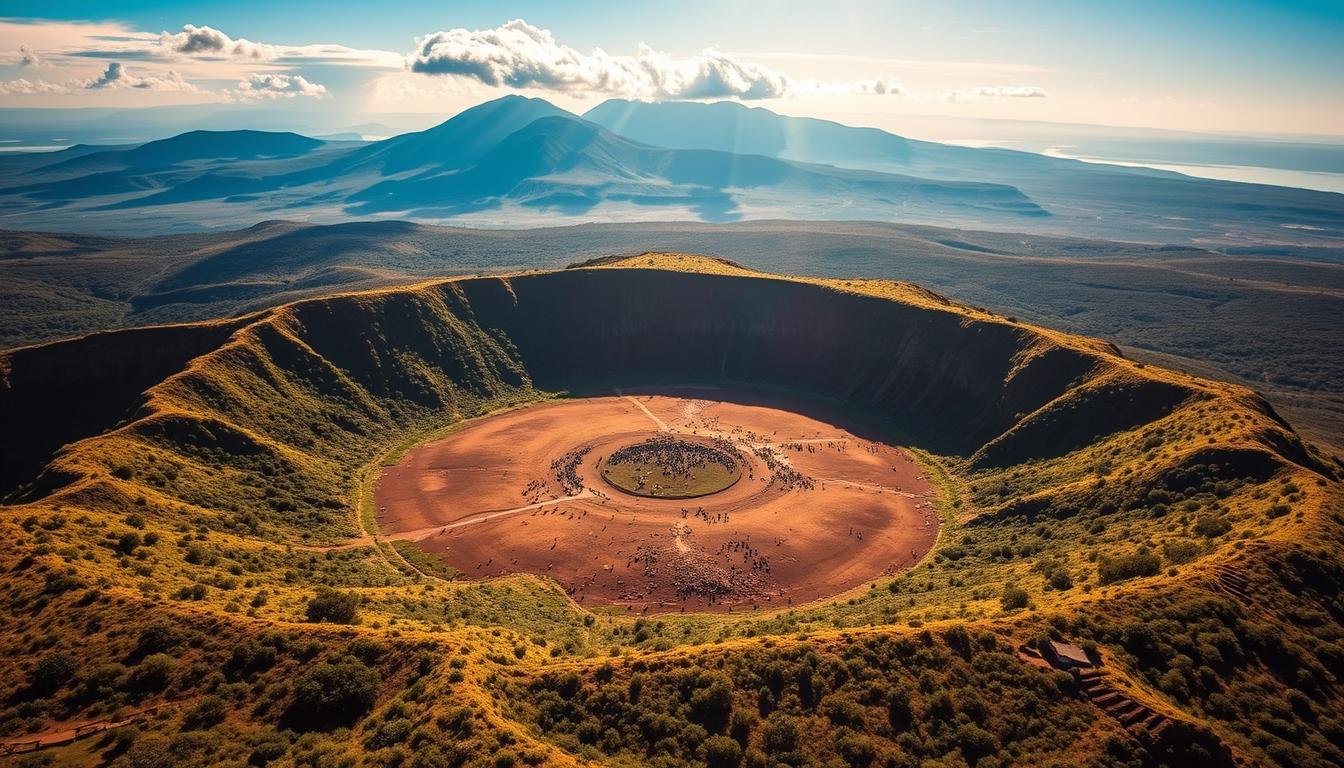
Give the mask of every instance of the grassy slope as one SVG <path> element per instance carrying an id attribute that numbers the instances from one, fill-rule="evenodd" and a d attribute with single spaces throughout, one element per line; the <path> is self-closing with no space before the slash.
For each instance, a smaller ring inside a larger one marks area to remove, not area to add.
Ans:
<path id="1" fill-rule="evenodd" d="M 915 281 L 967 302 L 1082 334 L 1110 339 L 1154 357 L 1149 361 L 1214 378 L 1229 378 L 1264 391 L 1305 435 L 1340 452 L 1336 437 L 1344 431 L 1344 357 L 1333 323 L 1344 295 L 1344 267 L 1333 251 L 1219 253 L 1198 249 L 864 223 L 756 222 L 717 226 L 693 224 L 593 225 L 522 231 L 470 230 L 419 226 L 401 222 L 361 222 L 323 228 L 271 221 L 239 232 L 130 239 L 0 232 L 0 346 L 27 343 L 110 328 L 229 316 L 339 289 L 369 288 L 434 275 L 495 272 L 524 267 L 550 268 L 598 255 L 656 248 L 715 253 L 761 270 L 808 275 L 859 275 Z"/>
<path id="2" fill-rule="evenodd" d="M 875 298 L 953 321 L 968 333 L 1007 333 L 1020 344 L 1004 363 L 1002 398 L 1087 362 L 1056 396 L 1012 417 L 1011 427 L 976 450 L 924 459 L 946 488 L 940 544 L 924 565 L 838 599 L 787 611 L 728 616 L 667 615 L 652 621 L 578 608 L 553 583 L 521 576 L 484 583 L 448 582 L 419 575 L 426 565 L 361 539 L 359 507 L 369 468 L 439 427 L 542 396 L 513 340 L 476 323 L 478 288 L 452 281 L 305 301 L 265 313 L 148 391 L 133 421 L 67 447 L 45 471 L 26 502 L 6 508 L 1 522 L 6 610 L 23 618 L 2 639 L 10 728 L 40 730 L 48 722 L 148 700 L 179 700 L 141 741 L 162 733 L 182 763 L 243 759 L 266 739 L 285 741 L 287 759 L 361 748 L 375 764 L 406 741 L 374 737 L 385 722 L 404 720 L 424 731 L 421 746 L 483 762 L 502 750 L 526 761 L 662 754 L 673 763 L 699 759 L 705 734 L 684 728 L 692 691 L 726 684 L 732 709 L 748 712 L 770 646 L 817 653 L 816 666 L 843 659 L 846 635 L 872 638 L 883 650 L 859 665 L 915 689 L 915 711 L 948 727 L 878 737 L 872 746 L 881 754 L 934 757 L 980 739 L 959 717 L 964 713 L 1018 762 L 1106 761 L 1120 732 L 1117 723 L 1071 701 L 1067 686 L 1023 667 L 1006 650 L 1012 642 L 1046 634 L 1093 640 L 1142 695 L 1176 715 L 1208 726 L 1240 754 L 1301 763 L 1337 758 L 1339 688 L 1330 670 L 1340 657 L 1340 488 L 1325 465 L 1250 390 L 1131 363 L 1100 342 L 1011 322 L 907 284 L 867 280 L 809 280 L 831 295 Z M 302 671 L 347 654 L 356 638 L 376 638 L 383 652 L 353 652 L 382 676 L 376 714 L 350 731 L 277 736 Z M 644 671 L 672 725 L 665 744 L 586 704 L 597 689 L 637 671 L 646 653 L 664 661 Z M 878 712 L 883 705 L 827 671 L 816 694 L 782 683 L 774 705 L 796 720 L 804 753 L 838 756 L 818 718 L 829 695 Z M 164 692 L 146 695 L 136 679 L 142 630 L 154 620 L 182 629 Z M 360 596 L 362 623 L 352 630 L 303 625 L 305 603 L 321 583 L 351 589 Z M 754 281 L 790 281 L 699 258 L 657 253 L 592 269 L 693 272 Z M 80 675 L 53 696 L 37 696 L 21 682 L 37 658 L 77 637 Z M 175 733 L 204 696 L 219 696 L 235 710 L 205 747 Z M 1074 725 L 1046 736 L 1017 727 L 1019 688 L 1033 690 L 1052 717 Z M 1103 585 L 1099 571 L 1143 548 L 1157 555 L 1158 572 Z M 1252 602 L 1244 604 L 1213 589 L 1215 568 L 1230 561 L 1253 578 Z M 559 718 L 539 706 L 539 692 L 572 685 L 576 674 L 586 707 Z M 726 679 L 674 681 L 708 646 L 734 670 Z M 999 685 L 1004 703 L 962 703 L 946 713 L 938 693 Z M 235 646 L 250 640 L 277 649 L 269 666 L 228 668 Z M 747 747 L 766 750 L 766 720 L 745 725 Z M 1004 608 L 1004 584 L 1024 589 L 1030 609 Z M 960 652 L 960 626 L 969 627 L 980 651 Z M 1270 719 L 1260 716 L 1265 701 L 1292 701 Z M 601 726 L 595 740 L 580 729 L 590 716 Z M 1145 416 L 1136 424 L 1109 418 L 1124 411 Z M 1085 436 L 1061 452 L 1060 437 Z M 915 641 L 908 653 L 885 646 Z"/>

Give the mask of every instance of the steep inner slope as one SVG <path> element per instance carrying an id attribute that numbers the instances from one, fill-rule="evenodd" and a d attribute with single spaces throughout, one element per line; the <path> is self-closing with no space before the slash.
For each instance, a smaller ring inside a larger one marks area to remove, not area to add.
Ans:
<path id="1" fill-rule="evenodd" d="M 87 438 L 65 447 L 1 519 L 10 609 L 23 606 L 24 629 L 43 623 L 87 638 L 80 661 L 138 660 L 107 627 L 134 634 L 150 614 L 173 621 L 218 622 L 212 637 L 285 628 L 308 615 L 315 586 L 338 585 L 358 595 L 362 637 L 376 637 L 398 650 L 367 662 L 385 673 L 377 706 L 430 716 L 447 696 L 471 710 L 478 761 L 516 741 L 559 764 L 576 761 L 586 730 L 542 706 L 555 691 L 566 697 L 647 661 L 584 662 L 617 646 L 667 654 L 677 645 L 734 640 L 722 649 L 734 678 L 704 682 L 745 709 L 761 685 L 743 671 L 773 643 L 833 656 L 842 631 L 896 637 L 896 661 L 881 667 L 911 689 L 927 722 L 940 723 L 964 704 L 942 706 L 918 672 L 933 662 L 913 649 L 938 645 L 1009 671 L 995 683 L 1043 697 L 1091 736 L 1037 744 L 978 704 L 987 737 L 1027 762 L 1078 760 L 1054 749 L 1103 755 L 1125 726 L 1070 700 L 1067 684 L 1016 661 L 1008 645 L 1042 635 L 1095 641 L 1127 695 L 1205 735 L 1187 744 L 1216 745 L 1216 763 L 1247 754 L 1330 755 L 1328 744 L 1292 741 L 1278 724 L 1252 721 L 1261 697 L 1305 690 L 1293 724 L 1332 723 L 1338 684 L 1329 670 L 1343 580 L 1329 556 L 1339 542 L 1337 469 L 1323 465 L 1254 392 L 1125 361 L 1109 345 L 1010 321 L 900 282 L 782 279 L 706 258 L 650 254 L 557 272 L 460 279 L 297 302 L 242 321 L 142 394 L 131 421 L 103 434 L 111 408 L 79 425 Z M 842 599 L 789 611 L 732 617 L 670 616 L 658 623 L 585 611 L 542 580 L 522 576 L 487 582 L 426 580 L 431 564 L 361 531 L 369 468 L 440 429 L 496 408 L 536 400 L 548 390 L 716 381 L 748 382 L 844 401 L 881 433 L 916 447 L 945 493 L 944 536 L 925 565 Z M 38 366 L 84 366 L 88 342 L 60 342 L 10 359 L 4 408 L 57 409 Z M 259 679 L 243 660 L 234 680 L 280 684 L 238 720 L 270 727 L 299 695 L 283 675 L 302 667 L 297 644 L 278 643 L 286 662 Z M 692 761 L 711 728 L 723 734 L 727 721 L 705 720 L 679 743 L 603 741 L 598 754 L 639 761 L 661 753 Z M 798 685 L 781 683 L 769 704 L 803 718 L 848 677 L 806 670 Z M 472 659 L 467 670 L 434 672 L 412 697 L 403 663 L 417 647 Z M 0 665 L 15 673 L 47 648 L 37 633 L 4 636 Z M 884 739 L 879 746 L 933 757 L 960 748 L 948 733 Z M 141 382 L 119 369 L 85 380 L 124 393 Z M 1230 597 L 1211 578 L 1226 566 L 1249 582 Z M 769 729 L 752 719 L 741 725 L 749 748 L 766 748 Z M 379 744 L 373 721 L 332 739 Z M 676 686 L 669 668 L 642 667 L 654 686 Z M 1135 633 L 1154 624 L 1193 633 L 1184 639 Z M 201 338 L 216 331 L 185 325 L 159 333 Z M 53 700 L 77 714 L 90 704 L 73 694 Z M 178 695 L 200 696 L 204 685 L 183 676 Z M 81 623 L 92 610 L 113 612 L 106 622 Z M 837 747 L 819 737 L 806 743 L 830 755 Z M 241 701 L 248 686 L 217 688 Z M 1128 750 L 1177 748 L 1157 740 Z"/>

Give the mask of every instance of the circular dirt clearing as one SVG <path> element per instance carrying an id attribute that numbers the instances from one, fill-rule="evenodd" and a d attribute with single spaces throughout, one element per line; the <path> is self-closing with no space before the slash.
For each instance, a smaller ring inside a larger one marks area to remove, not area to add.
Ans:
<path id="1" fill-rule="evenodd" d="M 640 612 L 781 608 L 831 597 L 914 564 L 931 548 L 939 531 L 934 489 L 907 451 L 855 433 L 843 415 L 812 402 L 724 390 L 677 388 L 658 392 L 552 401 L 475 420 L 449 436 L 415 448 L 382 474 L 375 491 L 378 528 L 385 539 L 414 541 L 471 580 L 526 572 L 554 579 L 582 606 L 616 605 Z M 654 484 L 670 493 L 694 489 L 708 494 L 682 500 L 653 494 Z M 632 469 L 628 480 L 603 474 L 621 467 Z M 734 466 L 728 473 L 716 451 L 730 457 Z"/>
<path id="2" fill-rule="evenodd" d="M 602 464 L 601 477 L 617 489 L 636 496 L 666 499 L 691 499 L 710 495 L 728 489 L 740 479 L 742 472 L 739 461 L 740 451 L 729 441 L 721 440 L 719 445 L 668 436 L 659 436 L 615 450 Z"/>

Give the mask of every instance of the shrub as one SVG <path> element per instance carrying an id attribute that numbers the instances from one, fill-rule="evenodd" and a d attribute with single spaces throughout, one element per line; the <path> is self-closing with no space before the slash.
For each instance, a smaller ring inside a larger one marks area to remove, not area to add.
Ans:
<path id="1" fill-rule="evenodd" d="M 291 719 L 304 726 L 320 728 L 348 725 L 367 713 L 375 702 L 379 680 L 377 672 L 360 662 L 351 660 L 334 663 L 324 662 L 313 666 L 296 681 L 294 699 L 288 714 Z"/>
<path id="2" fill-rule="evenodd" d="M 956 733 L 957 742 L 967 758 L 972 760 L 989 755 L 996 751 L 998 747 L 994 735 L 972 723 L 965 723 L 957 728 Z"/>
<path id="3" fill-rule="evenodd" d="M 1006 611 L 1020 610 L 1027 607 L 1029 603 L 1029 595 L 1025 590 L 1016 585 L 1011 584 L 1005 585 L 1001 599 L 1002 608 Z"/>
<path id="4" fill-rule="evenodd" d="M 405 742 L 411 734 L 412 726 L 411 721 L 403 717 L 396 717 L 382 722 L 376 731 L 366 742 L 366 746 L 370 749 L 377 749 L 394 746 Z"/>
<path id="5" fill-rule="evenodd" d="M 145 694 L 155 693 L 164 689 L 167 685 L 175 664 L 173 658 L 165 654 L 155 653 L 145 658 L 129 675 L 129 685 L 134 692 Z"/>
<path id="6" fill-rule="evenodd" d="M 161 737 L 151 735 L 137 739 L 126 752 L 125 763 L 131 768 L 174 768 L 178 762 L 171 752 L 168 742 Z"/>
<path id="7" fill-rule="evenodd" d="M 308 603 L 306 613 L 308 621 L 316 623 L 327 622 L 342 624 L 354 624 L 357 618 L 357 598 L 356 594 L 339 591 L 328 587 L 322 586 L 317 588 L 316 594 Z"/>
<path id="8" fill-rule="evenodd" d="M 128 555 L 141 545 L 141 537 L 136 531 L 128 531 L 119 536 L 115 549 L 119 554 Z"/>
<path id="9" fill-rule="evenodd" d="M 741 763 L 742 755 L 742 749 L 738 742 L 726 736 L 716 735 L 708 738 L 700 745 L 700 756 L 710 768 L 735 768 Z"/>
<path id="10" fill-rule="evenodd" d="M 779 712 L 772 712 L 766 720 L 762 732 L 762 745 L 768 753 L 778 753 L 791 751 L 795 746 L 797 739 L 797 729 L 792 717 Z"/>
<path id="11" fill-rule="evenodd" d="M 1134 553 L 1113 558 L 1103 557 L 1098 564 L 1098 576 L 1101 584 L 1108 584 L 1139 577 L 1156 575 L 1161 569 L 1160 557 L 1144 548 Z"/>
<path id="12" fill-rule="evenodd" d="M 1167 541 L 1163 545 L 1163 552 L 1168 562 L 1175 564 L 1183 564 L 1195 559 L 1199 555 L 1201 548 L 1195 541 L 1181 539 Z"/>
<path id="13" fill-rule="evenodd" d="M 1060 591 L 1065 591 L 1073 588 L 1073 581 L 1068 571 L 1062 568 L 1057 568 L 1050 573 L 1047 582 L 1051 588 Z"/>
<path id="14" fill-rule="evenodd" d="M 288 748 L 286 743 L 280 735 L 273 734 L 266 737 L 255 745 L 248 759 L 248 764 L 259 768 L 277 760 L 285 754 Z"/>
<path id="15" fill-rule="evenodd" d="M 181 633 L 173 626 L 160 622 L 155 622 L 142 629 L 138 637 L 137 650 L 141 653 L 148 653 L 169 651 L 177 647 L 182 641 Z"/>
<path id="16" fill-rule="evenodd" d="M 1214 538 L 1223 534 L 1231 530 L 1231 524 L 1221 515 L 1201 515 L 1196 521 L 1193 527 L 1195 533 L 1206 538 Z"/>
<path id="17" fill-rule="evenodd" d="M 728 721 L 732 706 L 732 690 L 727 679 L 719 676 L 711 680 L 709 684 L 694 691 L 690 700 L 691 718 L 712 733 L 722 732 Z"/>
<path id="18" fill-rule="evenodd" d="M 51 693 L 59 689 L 74 676 L 76 669 L 76 663 L 73 657 L 66 653 L 59 651 L 55 651 L 47 654 L 40 659 L 29 672 L 29 682 L 34 691 L 41 694 Z"/>
<path id="19" fill-rule="evenodd" d="M 836 741 L 836 748 L 847 764 L 855 768 L 864 768 L 872 763 L 876 756 L 876 750 L 871 740 L 864 736 L 850 732 L 839 735 Z"/>
<path id="20" fill-rule="evenodd" d="M 187 714 L 184 719 L 184 725 L 190 728 L 207 728 L 222 722 L 227 713 L 228 705 L 221 697 L 213 695 L 208 695 L 201 699 Z"/>

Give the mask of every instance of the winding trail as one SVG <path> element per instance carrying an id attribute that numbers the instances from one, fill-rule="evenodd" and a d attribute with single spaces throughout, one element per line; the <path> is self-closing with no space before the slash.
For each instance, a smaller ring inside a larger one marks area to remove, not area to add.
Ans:
<path id="1" fill-rule="evenodd" d="M 583 493 L 566 496 L 509 509 L 481 513 L 449 523 L 406 531 L 382 534 L 376 538 L 386 541 L 406 540 L 418 541 L 439 533 L 485 522 L 495 519 L 580 499 L 594 498 L 600 495 L 586 489 Z"/>
<path id="2" fill-rule="evenodd" d="M 912 499 L 925 499 L 930 497 L 925 495 L 912 493 L 893 488 L 872 484 L 863 483 L 836 478 L 815 477 L 814 480 L 819 483 L 832 483 L 860 489 L 883 493 L 890 493 Z"/>
<path id="3" fill-rule="evenodd" d="M 659 430 L 665 432 L 673 432 L 672 428 L 651 411 L 635 397 L 626 395 L 625 398 L 635 405 L 658 426 Z"/>

